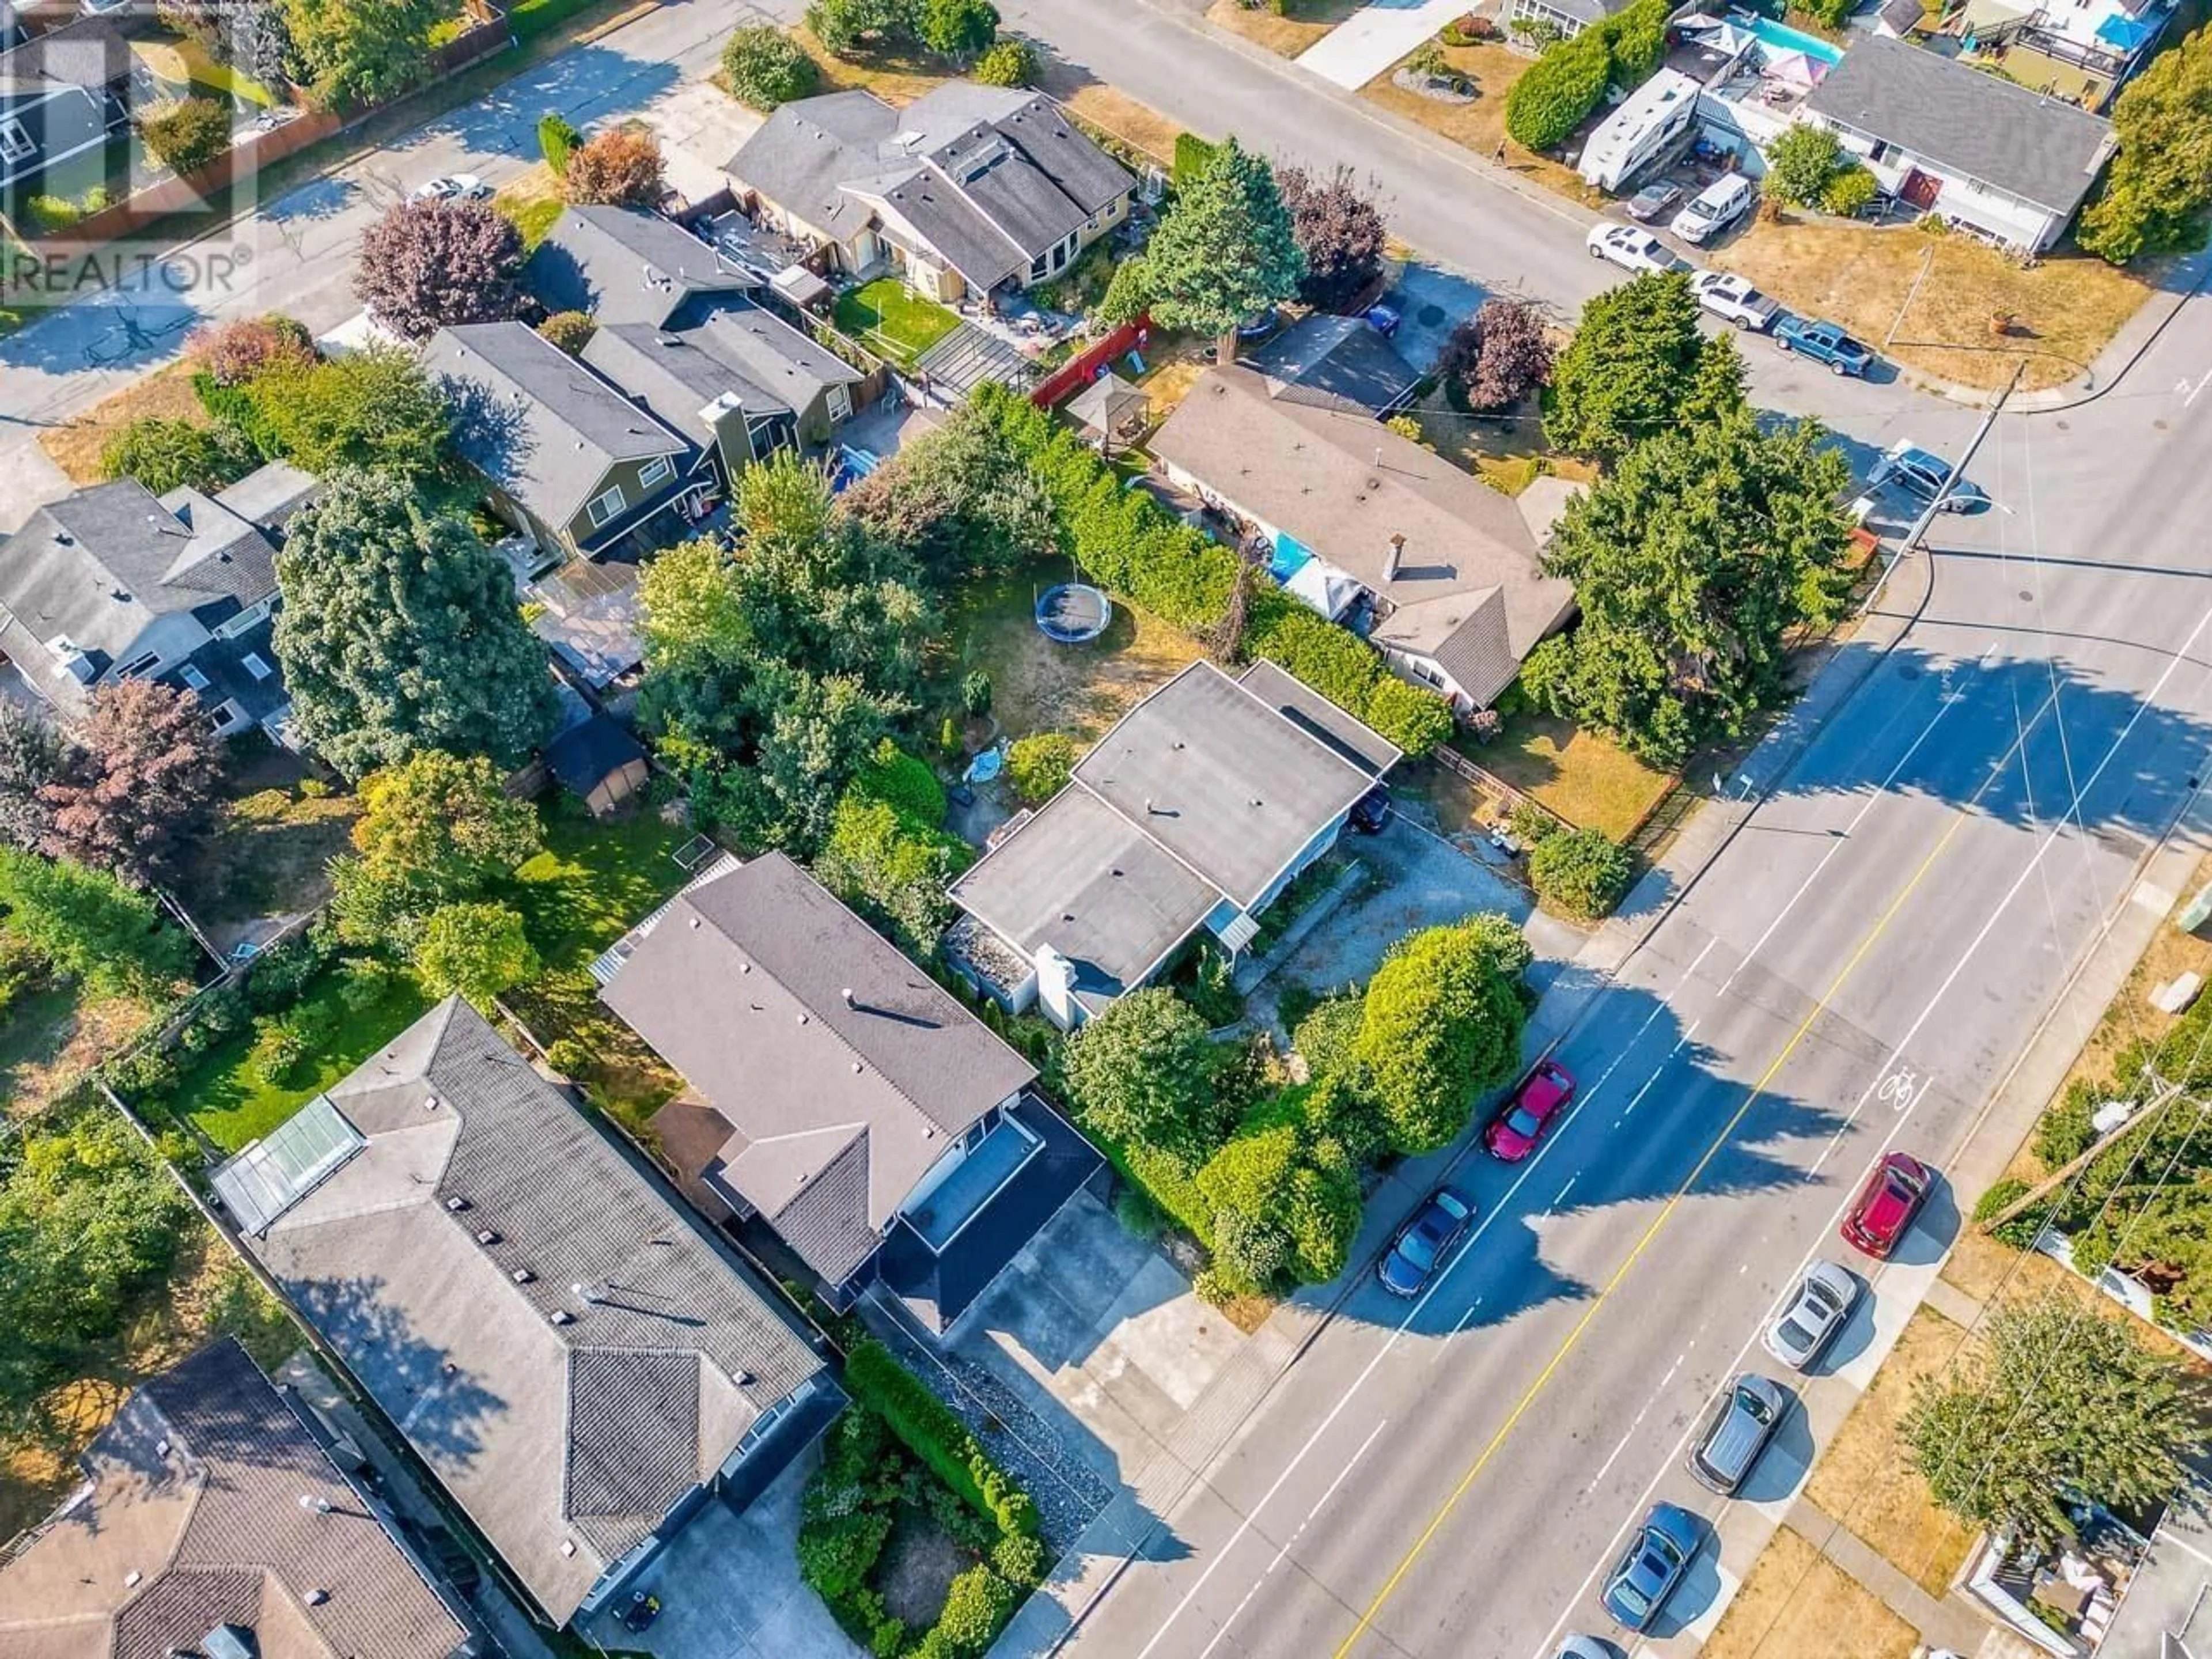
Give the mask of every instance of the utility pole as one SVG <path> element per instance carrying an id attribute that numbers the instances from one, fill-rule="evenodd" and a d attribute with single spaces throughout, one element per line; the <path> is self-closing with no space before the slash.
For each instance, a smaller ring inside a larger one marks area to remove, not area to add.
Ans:
<path id="1" fill-rule="evenodd" d="M 1980 1224 L 1984 1233 L 1994 1233 L 1997 1228 L 2027 1210 L 2069 1179 L 2122 1137 L 2166 1109 L 2183 1092 L 2182 1085 L 2167 1083 L 2147 1068 L 2145 1074 L 2153 1087 L 2154 1097 L 2145 1108 L 2094 1141 L 2091 1146 Z"/>
<path id="2" fill-rule="evenodd" d="M 2025 361 L 2017 363 L 2010 380 L 1993 398 L 1983 422 L 1960 457 L 1951 465 L 1936 494 L 1915 520 L 1885 566 L 1881 580 L 1875 584 L 1858 610 L 1862 617 L 1872 607 L 1902 558 L 1919 548 L 1960 477 L 1989 434 L 2025 369 Z"/>

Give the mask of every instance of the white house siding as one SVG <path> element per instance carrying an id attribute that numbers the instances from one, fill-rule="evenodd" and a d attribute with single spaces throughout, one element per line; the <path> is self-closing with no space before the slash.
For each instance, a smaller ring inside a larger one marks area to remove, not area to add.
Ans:
<path id="1" fill-rule="evenodd" d="M 1942 166 L 1893 144 L 1885 144 L 1850 128 L 1831 123 L 1846 151 L 1864 162 L 1885 190 L 1899 193 L 1908 173 L 1915 171 L 1942 182 L 1932 212 L 1982 231 L 2007 245 L 2041 252 L 2057 240 L 2066 220 L 2051 210 L 1948 171 Z"/>

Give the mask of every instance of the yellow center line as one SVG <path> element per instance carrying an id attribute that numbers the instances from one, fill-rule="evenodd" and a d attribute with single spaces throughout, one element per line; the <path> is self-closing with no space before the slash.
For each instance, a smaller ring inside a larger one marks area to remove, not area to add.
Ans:
<path id="1" fill-rule="evenodd" d="M 1970 817 L 1980 799 L 2003 773 L 2053 701 L 2048 697 L 2033 718 L 2021 725 L 2017 736 L 1857 947 L 1745 1098 L 1587 1308 L 1562 1343 L 1366 1607 L 1352 1632 L 1335 1650 L 1334 1659 L 1346 1659 L 1419 1559 L 1578 1344 L 1609 1297 L 1621 1284 L 1789 1060 Z"/>

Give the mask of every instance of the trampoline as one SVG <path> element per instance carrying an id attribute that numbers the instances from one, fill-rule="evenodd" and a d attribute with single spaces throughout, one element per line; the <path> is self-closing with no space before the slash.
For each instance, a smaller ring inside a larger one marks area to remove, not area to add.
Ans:
<path id="1" fill-rule="evenodd" d="M 1065 583 L 1050 587 L 1036 601 L 1035 614 L 1037 627 L 1056 643 L 1074 644 L 1095 641 L 1106 631 L 1112 619 L 1112 605 L 1104 592 L 1085 583 Z"/>

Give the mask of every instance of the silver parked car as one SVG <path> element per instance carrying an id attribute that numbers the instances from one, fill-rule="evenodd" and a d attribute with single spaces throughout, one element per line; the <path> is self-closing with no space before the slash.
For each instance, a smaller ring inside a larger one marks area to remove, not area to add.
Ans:
<path id="1" fill-rule="evenodd" d="M 1701 307 L 1743 331 L 1765 331 L 1773 324 L 1780 310 L 1778 304 L 1736 273 L 1704 270 L 1691 277 L 1692 290 Z"/>
<path id="2" fill-rule="evenodd" d="M 1845 1322 L 1860 1294 L 1860 1282 L 1847 1268 L 1823 1259 L 1814 1263 L 1764 1335 L 1764 1346 L 1774 1358 L 1794 1370 L 1806 1371 L 1812 1366 Z"/>

